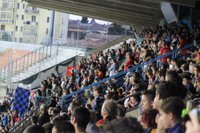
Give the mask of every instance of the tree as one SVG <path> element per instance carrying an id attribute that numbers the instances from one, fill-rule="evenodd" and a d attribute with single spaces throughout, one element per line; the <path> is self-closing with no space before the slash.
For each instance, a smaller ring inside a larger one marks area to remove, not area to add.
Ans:
<path id="1" fill-rule="evenodd" d="M 86 25 L 89 21 L 87 17 L 82 17 L 81 23 L 86 23 Z"/>
<path id="2" fill-rule="evenodd" d="M 108 29 L 108 34 L 116 35 L 120 35 L 125 34 L 125 30 L 120 24 L 112 23 L 110 27 Z"/>

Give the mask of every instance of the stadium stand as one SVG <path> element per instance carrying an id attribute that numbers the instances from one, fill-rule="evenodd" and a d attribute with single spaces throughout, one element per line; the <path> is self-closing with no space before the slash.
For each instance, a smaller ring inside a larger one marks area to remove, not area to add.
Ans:
<path id="1" fill-rule="evenodd" d="M 42 104 L 39 109 L 35 113 L 39 113 L 38 118 L 38 122 L 31 123 L 30 111 L 22 118 L 25 122 L 20 123 L 20 118 L 16 112 L 10 110 L 11 101 L 9 98 L 3 105 L 1 117 L 2 123 L 1 127 L 3 131 L 16 132 L 20 126 L 28 123 L 43 126 L 44 123 L 51 122 L 53 125 L 53 131 L 59 128 L 58 123 L 63 123 L 70 120 L 75 129 L 75 133 L 84 132 L 92 133 L 95 132 L 120 132 L 125 131 L 128 133 L 133 131 L 139 133 L 144 132 L 151 133 L 155 132 L 159 133 L 163 132 L 174 133 L 190 132 L 196 129 L 198 133 L 199 124 L 193 116 L 195 112 L 187 114 L 192 109 L 198 106 L 200 91 L 200 77 L 199 73 L 200 69 L 200 53 L 199 49 L 193 45 L 194 36 L 198 33 L 198 41 L 200 38 L 200 33 L 195 29 L 190 30 L 186 25 L 182 25 L 171 24 L 162 27 L 158 26 L 148 29 L 144 29 L 141 35 L 143 39 L 141 44 L 136 44 L 136 38 L 125 41 L 123 43 L 93 54 L 86 58 L 81 59 L 76 69 L 71 71 L 71 76 L 61 77 L 53 74 L 48 79 L 41 82 L 40 88 L 35 91 L 30 108 L 39 105 L 38 102 L 45 101 L 46 98 L 51 99 L 50 106 Z M 138 117 L 139 122 L 132 118 L 124 117 L 126 113 L 137 109 L 139 113 Z M 95 112 L 95 119 L 88 124 L 91 119 L 89 110 Z M 94 131 L 94 128 L 87 128 L 88 125 L 99 129 Z M 189 116 L 192 121 L 185 124 Z M 196 128 L 192 128 L 192 124 L 196 124 Z M 190 105 L 185 108 L 186 102 Z M 15 125 L 19 125 L 11 129 L 9 129 Z M 27 126 L 27 125 L 19 130 L 21 131 Z M 28 120 L 26 116 L 30 116 Z M 199 29 L 200 27 L 195 27 Z"/>

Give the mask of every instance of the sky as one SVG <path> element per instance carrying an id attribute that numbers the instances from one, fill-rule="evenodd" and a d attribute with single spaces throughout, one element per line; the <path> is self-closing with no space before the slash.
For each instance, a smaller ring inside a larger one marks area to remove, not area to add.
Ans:
<path id="1" fill-rule="evenodd" d="M 82 16 L 79 16 L 70 14 L 69 19 L 76 20 L 81 20 L 82 18 Z M 99 20 L 97 19 L 95 19 L 96 22 L 102 24 L 110 24 L 111 22 Z M 88 19 L 90 23 L 91 19 L 91 18 Z"/>

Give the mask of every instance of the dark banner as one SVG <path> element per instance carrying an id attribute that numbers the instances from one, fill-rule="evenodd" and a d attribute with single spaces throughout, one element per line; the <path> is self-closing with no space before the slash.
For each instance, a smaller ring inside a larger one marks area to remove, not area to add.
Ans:
<path id="1" fill-rule="evenodd" d="M 69 65 L 73 65 L 74 67 L 75 63 L 76 57 L 73 57 L 56 65 L 51 67 L 36 74 L 31 76 L 30 77 L 19 82 L 19 83 L 26 84 L 26 85 L 31 84 L 31 87 L 34 88 L 39 85 L 41 81 L 46 79 L 51 76 L 52 72 L 53 73 L 58 76 L 58 75 L 62 75 L 66 74 L 66 67 Z"/>

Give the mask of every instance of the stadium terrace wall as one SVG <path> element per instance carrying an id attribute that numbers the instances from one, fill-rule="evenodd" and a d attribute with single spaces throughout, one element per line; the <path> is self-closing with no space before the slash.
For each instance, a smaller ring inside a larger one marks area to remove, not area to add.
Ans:
<path id="1" fill-rule="evenodd" d="M 31 88 L 33 88 L 33 89 L 39 86 L 40 82 L 47 79 L 50 75 L 51 77 L 52 72 L 53 73 L 58 76 L 59 75 L 64 75 L 66 72 L 66 67 L 70 65 L 73 66 L 75 65 L 76 61 L 76 57 L 71 57 L 73 58 L 67 59 L 67 60 L 60 63 L 47 69 L 40 72 L 32 76 L 30 76 L 30 77 L 19 82 L 20 83 L 25 84 L 23 85 L 27 85 L 31 84 Z"/>

